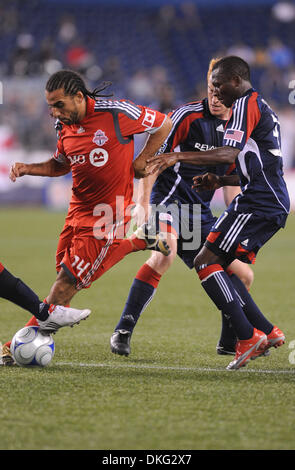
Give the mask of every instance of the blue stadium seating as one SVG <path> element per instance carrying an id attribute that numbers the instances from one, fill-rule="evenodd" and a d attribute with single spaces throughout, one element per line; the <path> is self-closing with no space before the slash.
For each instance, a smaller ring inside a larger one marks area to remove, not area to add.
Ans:
<path id="1" fill-rule="evenodd" d="M 125 5 L 113 7 L 113 5 L 83 1 L 70 3 L 66 1 L 52 2 L 43 0 L 26 2 L 19 0 L 11 0 L 7 8 L 16 10 L 18 18 L 17 30 L 0 33 L 1 43 L 0 62 L 9 61 L 15 46 L 17 33 L 29 31 L 35 38 L 34 53 L 38 55 L 43 40 L 49 38 L 55 46 L 55 56 L 64 61 L 64 47 L 56 39 L 61 18 L 67 14 L 74 18 L 81 41 L 95 56 L 98 64 L 103 67 L 109 56 L 119 56 L 124 75 L 128 78 L 139 68 L 149 69 L 156 64 L 161 64 L 166 68 L 170 81 L 175 87 L 180 99 L 185 99 L 192 94 L 197 82 L 204 80 L 209 58 L 240 41 L 252 47 L 258 46 L 267 47 L 269 38 L 277 35 L 288 45 L 293 48 L 295 34 L 293 24 L 275 22 L 270 15 L 270 6 L 264 4 L 252 5 L 227 4 L 222 7 L 207 8 L 203 1 L 198 10 L 202 28 L 189 29 L 178 29 L 176 24 L 172 24 L 170 29 L 163 31 L 159 25 L 159 8 L 155 8 L 155 2 L 138 7 Z M 182 15 L 181 9 L 176 7 L 177 20 L 181 20 Z M 260 70 L 254 70 L 254 81 L 259 78 Z"/>

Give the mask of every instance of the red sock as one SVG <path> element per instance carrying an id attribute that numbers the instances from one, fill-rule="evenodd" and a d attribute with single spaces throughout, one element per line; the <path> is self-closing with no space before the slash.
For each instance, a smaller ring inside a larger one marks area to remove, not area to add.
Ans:
<path id="1" fill-rule="evenodd" d="M 161 274 L 160 274 L 154 270 L 146 263 L 139 269 L 137 273 L 135 278 L 151 285 L 155 288 L 157 288 L 161 278 Z"/>
<path id="2" fill-rule="evenodd" d="M 27 326 L 39 326 L 39 324 L 37 318 L 34 316 L 32 316 L 30 320 L 24 325 Z"/>

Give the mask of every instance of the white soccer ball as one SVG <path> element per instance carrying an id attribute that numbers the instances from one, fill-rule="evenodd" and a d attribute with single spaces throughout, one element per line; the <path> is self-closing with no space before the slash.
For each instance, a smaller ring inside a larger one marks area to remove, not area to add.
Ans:
<path id="1" fill-rule="evenodd" d="M 29 326 L 21 329 L 13 337 L 10 348 L 11 352 L 16 363 L 20 366 L 38 366 L 45 367 L 50 363 L 54 355 L 55 347 L 54 341 L 51 335 L 47 334 L 42 334 L 37 326 Z"/>

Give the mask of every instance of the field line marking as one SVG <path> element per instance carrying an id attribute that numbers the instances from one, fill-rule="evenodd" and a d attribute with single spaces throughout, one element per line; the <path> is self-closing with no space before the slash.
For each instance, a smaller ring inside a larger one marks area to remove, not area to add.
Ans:
<path id="1" fill-rule="evenodd" d="M 56 365 L 63 365 L 83 367 L 106 368 L 121 368 L 157 370 L 171 370 L 178 371 L 201 372 L 235 372 L 233 371 L 229 371 L 224 368 L 211 368 L 193 367 L 169 366 L 147 365 L 125 364 L 119 364 L 97 363 L 69 362 L 57 362 Z M 261 373 L 270 374 L 295 374 L 295 367 L 294 370 L 289 369 L 285 370 L 275 370 L 253 369 L 248 369 L 244 368 L 239 370 L 239 372 Z"/>

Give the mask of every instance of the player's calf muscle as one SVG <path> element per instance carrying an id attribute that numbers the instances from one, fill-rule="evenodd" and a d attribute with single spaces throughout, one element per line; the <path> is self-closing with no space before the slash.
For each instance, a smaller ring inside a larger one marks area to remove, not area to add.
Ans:
<path id="1" fill-rule="evenodd" d="M 75 281 L 71 279 L 65 272 L 61 271 L 52 287 L 50 292 L 47 298 L 47 302 L 51 304 L 68 305 L 73 297 L 78 292 L 75 286 Z"/>

